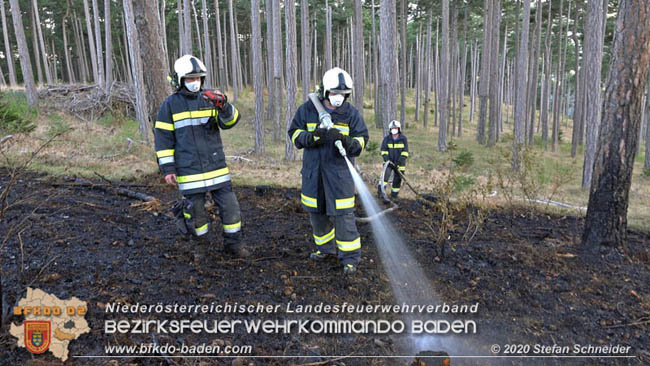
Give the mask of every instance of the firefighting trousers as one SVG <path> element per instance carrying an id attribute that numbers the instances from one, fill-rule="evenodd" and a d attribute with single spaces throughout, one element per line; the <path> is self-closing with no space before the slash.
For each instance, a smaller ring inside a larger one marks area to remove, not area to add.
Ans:
<path id="1" fill-rule="evenodd" d="M 397 170 L 398 168 L 393 165 L 389 165 L 385 167 L 384 176 L 384 190 L 388 183 L 392 174 L 394 174 L 391 189 L 391 196 L 396 198 L 400 191 L 402 180 L 401 176 Z"/>
<path id="2" fill-rule="evenodd" d="M 220 188 L 209 192 L 218 209 L 223 229 L 224 243 L 225 247 L 232 247 L 240 244 L 242 235 L 241 230 L 241 216 L 239 204 L 231 185 L 227 184 Z M 192 203 L 189 209 L 185 208 L 184 215 L 186 219 L 191 219 L 194 223 L 196 235 L 200 237 L 207 234 L 209 230 L 209 220 L 205 210 L 205 193 L 199 193 L 184 197 Z"/>
<path id="3" fill-rule="evenodd" d="M 352 212 L 343 215 L 329 216 L 318 213 L 310 213 L 310 220 L 313 230 L 313 235 L 316 247 L 321 253 L 332 254 L 337 254 L 343 265 L 352 264 L 357 264 L 360 260 L 360 247 L 361 249 L 360 236 L 356 224 L 354 214 Z"/>

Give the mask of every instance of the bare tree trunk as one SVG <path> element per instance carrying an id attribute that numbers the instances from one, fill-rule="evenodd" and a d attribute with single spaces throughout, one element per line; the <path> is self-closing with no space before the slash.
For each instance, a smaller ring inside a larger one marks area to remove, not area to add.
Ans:
<path id="1" fill-rule="evenodd" d="M 134 83 L 130 53 L 134 51 L 128 47 L 129 43 L 127 35 L 126 23 L 123 16 L 122 18 L 123 34 L 123 42 L 125 46 L 126 68 L 127 81 L 130 86 L 133 86 Z"/>
<path id="2" fill-rule="evenodd" d="M 487 109 L 489 86 L 490 79 L 489 74 L 491 58 L 490 54 L 491 50 L 491 25 L 493 0 L 485 0 L 484 4 L 483 43 L 482 48 L 480 69 L 479 98 L 479 119 L 477 129 L 477 141 L 481 144 L 486 144 L 486 139 L 485 133 L 487 114 Z"/>
<path id="3" fill-rule="evenodd" d="M 469 7 L 469 3 L 464 7 L 463 24 L 463 55 L 460 67 L 461 69 L 459 87 L 459 116 L 458 133 L 458 137 L 462 137 L 463 110 L 464 108 L 464 99 L 466 82 L 467 60 L 467 54 L 469 50 L 467 43 L 467 21 L 468 13 L 467 8 Z"/>
<path id="4" fill-rule="evenodd" d="M 293 144 L 288 134 L 286 133 L 291 125 L 292 120 L 296 110 L 297 84 L 297 48 L 296 33 L 295 4 L 294 0 L 285 2 L 285 17 L 286 39 L 286 91 L 287 89 L 285 124 L 285 160 L 295 160 L 296 154 Z"/>
<path id="5" fill-rule="evenodd" d="M 406 16 L 407 0 L 401 0 L 401 14 L 400 18 L 401 32 L 400 30 L 401 42 L 400 52 L 401 58 L 401 63 L 400 67 L 403 73 L 400 78 L 400 102 L 401 106 L 400 115 L 400 120 L 402 124 L 402 128 L 406 129 L 405 107 L 406 101 L 406 76 L 407 66 L 406 62 L 407 50 L 407 45 L 406 28 L 407 20 Z M 356 20 L 357 26 L 360 30 L 361 26 L 360 21 L 361 17 L 360 15 Z M 356 0 L 359 4 L 359 10 L 361 7 L 361 0 Z M 360 110 L 363 110 L 362 105 Z"/>
<path id="6" fill-rule="evenodd" d="M 475 104 L 477 92 L 477 82 L 479 59 L 478 47 L 475 41 L 471 53 L 471 69 L 470 92 L 470 112 L 469 123 L 473 123 L 475 114 Z"/>
<path id="7" fill-rule="evenodd" d="M 143 65 L 140 47 L 139 34 L 136 28 L 133 9 L 131 0 L 123 0 L 123 6 L 124 16 L 127 32 L 127 36 L 130 47 L 130 55 L 133 75 L 136 106 L 136 119 L 138 120 L 140 133 L 145 141 L 149 142 L 150 130 L 148 107 L 146 99 L 145 86 L 143 78 Z M 151 26 L 151 30 L 155 32 L 160 28 Z M 149 3 L 149 6 L 155 6 L 148 1 L 143 3 Z"/>
<path id="8" fill-rule="evenodd" d="M 380 62 L 380 95 L 381 105 L 379 106 L 381 110 L 381 119 L 384 135 L 388 134 L 388 126 L 390 122 L 396 114 L 396 82 L 395 78 L 396 72 L 396 54 L 397 50 L 396 41 L 396 13 L 395 15 L 396 5 L 395 0 L 381 0 L 380 5 L 380 40 L 379 44 Z"/>
<path id="9" fill-rule="evenodd" d="M 148 107 L 145 111 L 148 115 L 148 123 L 154 123 L 156 119 L 158 107 L 162 104 L 165 98 L 171 93 L 171 89 L 166 77 L 169 72 L 166 55 L 160 51 L 163 47 L 163 38 L 160 32 L 159 18 L 157 14 L 157 6 L 155 2 L 149 1 L 133 1 L 133 14 L 139 43 L 138 47 L 139 53 L 135 53 L 136 49 L 132 48 L 132 42 L 130 42 L 131 50 L 135 55 L 130 57 L 132 61 L 134 58 L 142 64 L 143 60 L 146 60 L 146 67 L 140 69 L 142 74 L 141 79 L 134 78 L 133 80 L 141 83 L 144 93 L 144 102 Z M 135 64 L 131 62 L 135 70 Z"/>
<path id="10" fill-rule="evenodd" d="M 169 54 L 168 47 L 166 29 L 166 6 L 167 2 L 168 1 L 165 0 L 161 1 L 161 6 L 159 15 L 160 33 L 162 36 L 163 47 L 164 51 L 165 59 L 167 59 Z"/>
<path id="11" fill-rule="evenodd" d="M 177 11 L 178 29 L 178 33 L 179 57 L 185 54 L 186 49 L 185 40 L 185 32 L 184 21 L 183 0 L 177 0 Z M 218 0 L 216 1 L 218 4 Z"/>
<path id="12" fill-rule="evenodd" d="M 500 115 L 499 112 L 501 106 L 499 102 L 500 86 L 501 84 L 499 76 L 500 72 L 499 49 L 501 14 L 501 0 L 493 0 L 492 17 L 490 24 L 491 30 L 490 40 L 491 38 L 490 53 L 491 59 L 489 63 L 490 67 L 489 100 L 489 133 L 487 146 L 492 147 L 496 142 L 497 138 L 498 120 Z"/>
<path id="13" fill-rule="evenodd" d="M 547 24 L 545 35 L 545 52 L 544 87 L 542 91 L 542 99 L 540 115 L 542 128 L 542 138 L 545 151 L 548 149 L 548 120 L 549 104 L 551 79 L 552 61 L 551 41 L 552 37 L 552 27 L 551 16 L 552 4 L 550 0 L 549 0 Z"/>
<path id="14" fill-rule="evenodd" d="M 303 102 L 307 100 L 310 89 L 310 78 L 311 72 L 310 68 L 311 64 L 310 54 L 309 23 L 309 0 L 302 0 L 301 5 L 301 45 L 302 79 L 302 92 Z M 359 93 L 358 88 L 356 93 Z"/>
<path id="15" fill-rule="evenodd" d="M 95 30 L 95 43 L 97 51 L 96 53 L 97 57 L 98 83 L 101 88 L 105 85 L 104 66 L 103 51 L 103 47 L 101 37 L 101 28 L 99 22 L 99 10 L 97 0 L 92 0 L 93 11 Z"/>
<path id="16" fill-rule="evenodd" d="M 354 55 L 353 63 L 356 75 L 354 80 L 355 88 L 355 104 L 363 117 L 364 106 L 365 80 L 364 70 L 365 61 L 364 54 L 365 45 L 364 45 L 362 1 L 360 0 L 355 0 L 354 5 L 355 9 L 354 14 L 355 19 L 354 24 L 354 40 L 355 46 L 353 51 Z"/>
<path id="17" fill-rule="evenodd" d="M 273 24 L 274 20 L 273 11 L 273 4 L 274 0 L 266 0 L 265 4 L 266 18 L 266 32 L 267 54 L 267 86 L 269 98 L 268 97 L 267 119 L 271 119 L 274 126 L 276 126 L 274 110 L 275 111 L 276 98 L 275 93 L 276 92 L 274 78 L 273 80 L 274 70 L 274 54 L 276 51 L 274 45 L 274 40 L 273 33 L 275 29 Z M 274 141 L 277 141 L 275 133 L 274 135 Z"/>
<path id="18" fill-rule="evenodd" d="M 195 2 L 192 0 L 191 3 L 191 7 L 194 20 L 195 27 L 197 35 L 196 39 L 197 41 L 199 52 L 199 59 L 203 60 L 204 64 L 205 62 L 204 50 L 203 45 L 201 39 L 201 32 L 198 21 L 198 13 L 195 6 Z"/>
<path id="19" fill-rule="evenodd" d="M 73 67 L 71 58 L 69 50 L 67 35 L 66 24 L 69 18 L 70 14 L 70 2 L 71 1 L 67 0 L 66 12 L 61 22 L 64 47 L 64 54 L 66 65 L 66 69 L 68 77 L 68 83 L 75 83 L 75 77 L 73 71 Z M 4 11 L 4 6 L 2 8 Z M 8 59 L 11 60 L 11 58 Z"/>
<path id="20" fill-rule="evenodd" d="M 238 97 L 239 89 L 240 84 L 238 78 L 239 74 L 237 68 L 237 51 L 236 53 L 237 45 L 236 47 L 237 39 L 235 29 L 234 15 L 233 8 L 233 4 L 232 0 L 228 0 L 228 8 L 230 24 L 230 28 L 231 60 L 231 74 L 233 90 L 233 99 L 236 101 Z"/>
<path id="21" fill-rule="evenodd" d="M 110 95 L 110 90 L 112 85 L 113 79 L 113 62 L 112 37 L 111 33 L 110 10 L 110 0 L 104 0 L 105 9 L 104 13 L 105 25 L 106 63 L 106 72 L 105 76 L 106 84 L 106 93 Z M 156 15 L 157 13 L 157 6 L 156 8 Z"/>
<path id="22" fill-rule="evenodd" d="M 530 117 L 527 123 L 528 144 L 532 144 L 534 136 L 534 128 L 536 115 L 537 105 L 538 77 L 539 59 L 541 44 L 541 25 L 543 20 L 542 17 L 543 4 L 541 0 L 537 0 L 535 12 L 535 38 L 532 44 L 533 46 L 532 57 L 530 61 L 530 79 L 528 93 L 528 101 L 529 115 Z"/>
<path id="23" fill-rule="evenodd" d="M 424 95 L 423 93 L 424 101 L 423 122 L 423 126 L 425 129 L 427 128 L 429 112 L 430 102 L 431 67 L 432 61 L 431 57 L 432 39 L 432 13 L 430 13 L 427 31 L 427 35 L 425 44 L 423 48 L 424 54 L 424 71 L 423 76 L 424 80 Z M 436 98 L 438 98 L 438 94 L 436 91 Z M 436 107 L 436 114 L 438 113 L 438 109 Z"/>
<path id="24" fill-rule="evenodd" d="M 264 116 L 264 93 L 263 89 L 264 67 L 262 55 L 262 44 L 261 27 L 259 5 L 259 0 L 251 0 L 251 18 L 252 40 L 253 76 L 255 100 L 255 118 L 254 122 L 255 130 L 255 142 L 254 149 L 256 154 L 261 155 L 265 154 Z"/>
<path id="25" fill-rule="evenodd" d="M 582 187 L 585 189 L 591 186 L 592 176 L 596 152 L 598 133 L 600 125 L 601 113 L 601 76 L 603 49 L 602 47 L 603 29 L 602 25 L 603 19 L 603 3 L 600 1 L 589 1 L 587 7 L 587 20 L 585 24 L 585 42 L 583 62 L 583 69 L 586 75 L 590 75 L 585 80 L 585 101 L 584 106 L 587 134 L 583 170 Z"/>
<path id="26" fill-rule="evenodd" d="M 373 68 L 374 75 L 373 78 L 373 84 L 374 88 L 373 95 L 373 105 L 375 113 L 375 127 L 383 129 L 382 118 L 382 112 L 378 105 L 378 101 L 380 98 L 380 86 L 379 88 L 380 81 L 379 74 L 380 70 L 379 47 L 379 40 L 376 29 L 375 20 L 376 17 L 375 0 L 371 0 L 372 10 L 372 32 L 373 54 L 373 61 L 374 59 Z"/>
<path id="27" fill-rule="evenodd" d="M 557 151 L 559 142 L 560 118 L 560 108 L 562 97 L 562 86 L 563 64 L 562 58 L 563 42 L 563 37 L 566 38 L 567 34 L 561 32 L 558 41 L 559 46 L 558 51 L 558 59 L 556 75 L 555 90 L 553 96 L 553 128 L 552 133 L 553 139 L 552 150 L 553 152 Z M 560 14 L 562 14 L 563 8 L 563 0 L 560 1 Z M 560 15 L 559 28 L 563 29 L 562 18 Z M 570 10 L 570 4 L 569 6 L 569 12 Z"/>
<path id="28" fill-rule="evenodd" d="M 283 100 L 282 91 L 282 43 L 281 38 L 282 32 L 279 0 L 273 0 L 273 6 L 272 11 L 273 15 L 273 46 L 275 50 L 273 62 L 273 83 L 275 91 L 274 94 L 276 99 L 273 107 L 274 109 L 273 113 L 274 133 L 274 141 L 281 141 L 284 130 L 282 126 L 281 105 Z"/>
<path id="29" fill-rule="evenodd" d="M 100 83 L 97 58 L 97 49 L 95 46 L 95 39 L 92 29 L 90 12 L 88 4 L 88 0 L 83 0 L 84 4 L 84 8 L 86 21 L 86 25 L 88 37 L 89 48 L 91 59 L 91 64 L 93 72 L 93 81 L 98 84 Z"/>
<path id="30" fill-rule="evenodd" d="M 22 19 L 22 14 L 19 5 L 18 0 L 9 0 L 10 6 L 10 12 L 12 15 L 15 36 L 18 47 L 19 57 L 24 84 L 26 89 L 26 93 L 29 106 L 36 106 L 38 102 L 37 90 L 34 81 L 29 52 L 27 45 Z"/>
<path id="31" fill-rule="evenodd" d="M 650 173 L 650 83 L 648 86 L 646 97 L 646 101 L 644 113 L 645 125 L 645 140 L 644 173 Z"/>
<path id="32" fill-rule="evenodd" d="M 441 84 L 440 93 L 440 119 L 438 141 L 438 151 L 443 152 L 447 150 L 446 138 L 447 128 L 449 121 L 449 87 L 448 83 L 449 79 L 449 54 L 450 50 L 449 39 L 449 0 L 443 0 L 442 5 L 442 43 L 440 69 L 440 80 Z"/>
<path id="33" fill-rule="evenodd" d="M 40 52 L 43 58 L 43 62 L 45 74 L 46 79 L 48 84 L 52 84 L 52 75 L 50 71 L 48 60 L 48 56 L 43 37 L 42 28 L 41 29 L 40 18 L 38 8 L 37 0 L 32 1 L 35 19 L 35 27 L 38 37 L 40 48 Z"/>
<path id="34" fill-rule="evenodd" d="M 39 38 L 37 32 L 37 28 L 32 26 L 32 44 L 34 55 L 34 60 L 36 64 L 37 68 L 38 84 L 44 84 L 43 78 L 44 78 L 41 64 L 42 62 L 40 49 L 38 40 Z M 35 15 L 35 11 L 32 5 L 31 8 L 31 24 L 36 24 Z"/>
<path id="35" fill-rule="evenodd" d="M 324 41 L 324 48 L 325 58 L 324 71 L 331 69 L 333 64 L 332 57 L 333 57 L 332 52 L 332 32 L 331 9 L 329 6 L 328 0 L 325 0 L 325 7 L 326 27 Z"/>
<path id="36" fill-rule="evenodd" d="M 82 82 L 85 83 L 90 79 L 90 73 L 86 56 L 85 47 L 85 40 L 81 30 L 82 26 L 80 21 L 76 15 L 76 13 L 73 9 L 73 25 L 78 63 L 79 72 Z"/>
<path id="37" fill-rule="evenodd" d="M 190 0 L 183 0 L 183 10 L 182 14 L 183 22 L 183 35 L 182 44 L 183 42 L 181 55 L 186 54 L 192 54 L 193 52 L 192 34 L 191 27 L 192 29 L 191 20 L 190 8 L 191 10 Z M 181 15 L 179 13 L 179 18 Z M 179 2 L 182 0 L 178 0 Z"/>
<path id="38" fill-rule="evenodd" d="M 420 99 L 422 66 L 421 58 L 422 54 L 422 23 L 420 23 L 418 32 L 416 36 L 416 61 L 414 62 L 415 80 L 415 121 L 418 121 L 419 119 Z"/>
<path id="39" fill-rule="evenodd" d="M 632 174 L 636 150 L 644 90 L 650 63 L 650 50 L 647 46 L 650 42 L 650 2 L 637 0 L 621 0 L 619 4 L 619 9 L 612 52 L 612 62 L 607 79 L 607 84 L 604 96 L 603 122 L 600 128 L 587 214 L 582 239 L 582 243 L 586 251 L 595 254 L 600 254 L 601 245 L 626 249 L 627 229 L 627 213 Z"/>
<path id="40" fill-rule="evenodd" d="M 0 8 L 2 19 L 3 36 L 5 47 L 5 56 L 7 60 L 9 72 L 9 77 L 10 85 L 13 87 L 17 85 L 16 73 L 14 68 L 13 53 L 11 50 L 11 46 L 9 42 L 9 37 L 6 19 L 4 0 L 0 0 Z"/>
<path id="41" fill-rule="evenodd" d="M 524 5 L 520 39 L 518 63 L 517 68 L 517 91 L 526 91 L 527 76 L 528 50 L 529 23 L 530 13 L 530 0 L 524 0 Z M 521 163 L 521 155 L 525 137 L 524 124 L 524 120 L 526 117 L 526 92 L 517 93 L 515 108 L 515 117 L 514 132 L 515 138 L 513 144 L 513 150 L 512 167 L 515 171 L 519 170 Z"/>

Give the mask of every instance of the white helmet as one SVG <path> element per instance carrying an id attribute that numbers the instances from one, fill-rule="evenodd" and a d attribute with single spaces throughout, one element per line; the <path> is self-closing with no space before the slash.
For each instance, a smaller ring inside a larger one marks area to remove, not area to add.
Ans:
<path id="1" fill-rule="evenodd" d="M 326 97 L 328 92 L 332 91 L 332 92 L 344 94 L 351 94 L 353 89 L 353 82 L 351 76 L 347 72 L 340 68 L 336 67 L 329 70 L 323 75 L 322 86 L 322 96 Z"/>
<path id="2" fill-rule="evenodd" d="M 175 61 L 174 65 L 174 69 L 176 81 L 178 85 L 182 85 L 182 79 L 185 77 L 201 77 L 203 82 L 206 75 L 207 70 L 204 64 L 197 58 L 191 55 L 184 55 Z"/>
<path id="3" fill-rule="evenodd" d="M 401 125 L 400 121 L 394 120 L 392 121 L 391 121 L 389 125 L 389 129 L 397 128 L 401 130 Z"/>

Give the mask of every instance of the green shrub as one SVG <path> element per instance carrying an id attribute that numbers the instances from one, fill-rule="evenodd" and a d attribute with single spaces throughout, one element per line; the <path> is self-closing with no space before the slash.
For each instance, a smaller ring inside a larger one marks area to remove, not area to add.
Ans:
<path id="1" fill-rule="evenodd" d="M 28 133 L 36 128 L 35 122 L 38 114 L 37 110 L 28 106 L 27 100 L 25 94 L 14 92 L 2 92 L 0 95 L 0 130 L 4 133 Z"/>
<path id="2" fill-rule="evenodd" d="M 462 168 L 467 168 L 471 166 L 474 162 L 474 158 L 472 153 L 469 151 L 463 149 L 456 157 L 452 158 L 452 160 L 457 167 Z"/>
<path id="3" fill-rule="evenodd" d="M 365 147 L 365 150 L 368 152 L 373 152 L 377 150 L 379 146 L 379 144 L 375 141 L 369 141 Z"/>

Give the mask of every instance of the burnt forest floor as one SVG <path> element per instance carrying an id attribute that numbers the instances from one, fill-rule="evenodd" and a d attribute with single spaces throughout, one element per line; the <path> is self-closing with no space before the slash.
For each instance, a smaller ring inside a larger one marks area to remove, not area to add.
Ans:
<path id="1" fill-rule="evenodd" d="M 105 335 L 103 321 L 113 319 L 318 319 L 399 319 L 396 314 L 290 314 L 286 313 L 166 314 L 123 315 L 105 312 L 107 304 L 222 304 L 226 303 L 282 305 L 291 304 L 395 304 L 393 296 L 368 224 L 359 224 L 363 247 L 359 272 L 351 278 L 343 277 L 337 259 L 315 264 L 307 259 L 313 244 L 308 216 L 301 207 L 298 189 L 235 187 L 242 211 L 245 244 L 254 254 L 248 259 L 236 259 L 224 253 L 216 208 L 210 208 L 213 225 L 207 241 L 188 241 L 178 235 L 168 211 L 178 196 L 174 189 L 163 185 L 157 176 L 134 182 L 120 182 L 127 188 L 159 198 L 161 205 L 151 205 L 95 187 L 75 183 L 75 179 L 34 174 L 23 175 L 10 192 L 6 216 L 0 224 L 0 240 L 9 239 L 0 253 L 5 313 L 23 297 L 29 285 L 67 300 L 73 296 L 88 302 L 86 319 L 92 331 L 69 344 L 70 356 L 106 355 L 104 345 L 152 343 L 171 344 L 253 345 L 252 353 L 237 360 L 220 358 L 186 359 L 161 356 L 156 358 L 69 358 L 64 365 L 323 365 L 328 355 L 351 356 L 328 363 L 332 365 L 408 365 L 413 359 L 359 357 L 401 355 L 396 335 L 348 334 L 337 335 L 273 334 L 250 334 L 241 329 L 232 334 L 206 334 L 158 335 L 146 334 Z M 650 363 L 650 236 L 631 230 L 625 253 L 610 251 L 598 256 L 583 255 L 579 243 L 584 219 L 536 212 L 528 208 L 490 209 L 480 230 L 469 243 L 463 241 L 463 229 L 451 230 L 445 246 L 434 242 L 432 230 L 440 220 L 439 214 L 424 207 L 420 202 L 405 200 L 390 216 L 420 265 L 424 268 L 437 296 L 449 304 L 479 304 L 478 313 L 459 317 L 478 321 L 477 333 L 459 336 L 479 344 L 602 345 L 627 345 L 633 358 L 613 359 L 502 358 L 485 360 L 452 359 L 452 365 L 477 364 L 514 365 L 546 364 L 551 365 L 641 365 Z M 51 353 L 36 356 L 16 346 L 16 339 L 8 333 L 9 321 L 19 325 L 24 318 L 6 315 L 0 336 L 0 365 L 62 365 Z M 467 218 L 461 211 L 455 218 L 460 229 Z M 4 188 L 10 177 L 2 170 L 0 185 Z M 258 356 L 307 356 L 314 357 L 262 358 Z"/>

